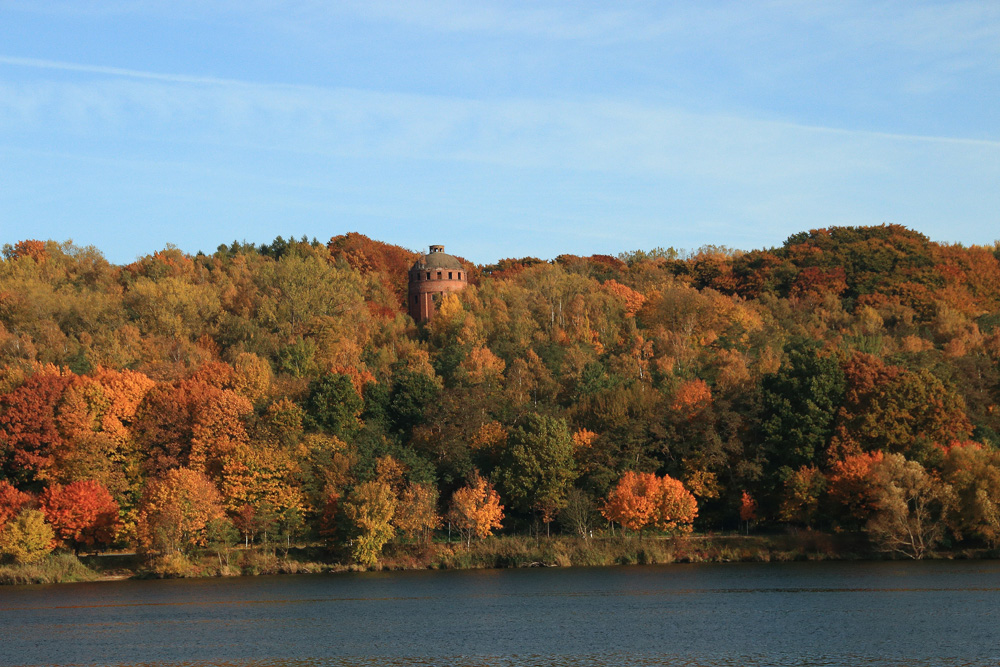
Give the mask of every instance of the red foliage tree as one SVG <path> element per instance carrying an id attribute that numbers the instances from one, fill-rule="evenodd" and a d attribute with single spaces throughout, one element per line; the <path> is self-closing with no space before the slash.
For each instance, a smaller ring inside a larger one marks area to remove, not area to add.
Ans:
<path id="1" fill-rule="evenodd" d="M 155 476 L 171 468 L 190 467 L 218 475 L 221 467 L 221 457 L 248 439 L 243 419 L 252 412 L 252 406 L 247 399 L 233 391 L 220 388 L 198 379 L 190 379 L 169 385 L 160 385 L 149 391 L 137 413 L 135 429 L 136 439 L 147 455 L 146 466 Z"/>
<path id="2" fill-rule="evenodd" d="M 48 522 L 53 526 L 57 538 L 67 543 L 78 553 L 82 547 L 102 547 L 112 543 L 120 524 L 118 506 L 107 489 L 101 483 L 91 480 L 70 483 L 64 486 L 55 484 L 45 489 L 40 496 L 40 504 Z"/>
<path id="3" fill-rule="evenodd" d="M 400 305 L 406 303 L 409 269 L 420 255 L 402 247 L 373 240 L 361 234 L 353 232 L 331 238 L 327 246 L 332 258 L 344 260 L 354 269 L 363 274 L 376 273 L 384 285 L 395 294 Z"/>
<path id="4" fill-rule="evenodd" d="M 31 504 L 33 499 L 29 494 L 17 490 L 13 485 L 6 481 L 0 481 L 0 530 L 6 522 L 20 513 L 20 511 Z"/>
<path id="5" fill-rule="evenodd" d="M 67 447 L 67 443 L 59 431 L 56 419 L 58 403 L 74 376 L 45 373 L 37 373 L 28 378 L 20 387 L 0 396 L 0 464 L 7 478 L 27 482 L 50 479 L 55 455 Z"/>
<path id="6" fill-rule="evenodd" d="M 891 365 L 869 354 L 856 353 L 845 365 L 845 374 L 848 384 L 844 404 L 838 414 L 831 450 L 835 458 L 842 458 L 865 451 L 879 450 L 903 454 L 912 460 L 923 461 L 933 449 L 951 441 L 968 438 L 973 430 L 965 412 L 965 404 L 963 398 L 927 370 L 910 371 L 902 367 Z"/>
<path id="7" fill-rule="evenodd" d="M 711 390 L 705 381 L 697 378 L 683 382 L 678 388 L 672 401 L 671 408 L 680 413 L 689 420 L 693 420 L 712 403 L 712 395 Z"/>
<path id="8" fill-rule="evenodd" d="M 46 258 L 46 247 L 44 242 L 39 240 L 22 240 L 14 243 L 13 250 L 10 254 L 10 259 L 17 259 L 23 257 L 29 257 L 40 263 Z"/>
<path id="9" fill-rule="evenodd" d="M 757 503 L 747 491 L 743 491 L 742 493 L 739 512 L 741 521 L 749 523 L 757 518 Z"/>
<path id="10" fill-rule="evenodd" d="M 862 523 L 870 517 L 877 507 L 878 497 L 877 490 L 872 483 L 872 470 L 883 461 L 884 454 L 880 451 L 873 452 L 850 455 L 833 463 L 829 477 L 829 494 L 832 501 L 843 513 L 845 519 Z"/>

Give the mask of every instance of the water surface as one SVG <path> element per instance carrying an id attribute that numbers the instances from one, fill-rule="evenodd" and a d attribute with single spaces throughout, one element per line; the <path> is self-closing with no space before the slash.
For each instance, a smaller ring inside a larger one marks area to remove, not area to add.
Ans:
<path id="1" fill-rule="evenodd" d="M 161 581 L 131 581 L 0 588 L 0 665 L 64 664 L 109 665 L 371 666 L 673 665 L 691 667 L 725 667 L 741 665 L 994 665 L 1000 662 L 1000 563 L 971 562 L 738 564 L 478 571 L 378 573 Z"/>

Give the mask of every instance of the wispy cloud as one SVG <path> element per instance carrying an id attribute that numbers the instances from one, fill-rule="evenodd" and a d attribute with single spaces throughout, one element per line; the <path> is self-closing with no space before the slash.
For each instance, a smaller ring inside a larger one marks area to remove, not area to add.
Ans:
<path id="1" fill-rule="evenodd" d="M 245 86 L 250 84 L 241 81 L 226 79 L 178 74 L 168 74 L 113 67 L 73 63 L 41 59 L 7 56 L 0 56 L 0 64 L 47 70 L 54 70 L 66 72 L 76 72 L 137 79 L 141 79 L 177 83 L 202 84 L 220 86 Z"/>
<path id="2" fill-rule="evenodd" d="M 635 103 L 513 99 L 490 102 L 443 96 L 398 94 L 341 88 L 277 85 L 50 62 L 26 64 L 5 57 L 3 64 L 88 72 L 87 81 L 0 84 L 0 149 L 35 133 L 77 155 L 77 164 L 86 163 L 92 142 L 119 147 L 115 159 L 146 164 L 144 169 L 173 171 L 176 190 L 214 197 L 230 185 L 210 187 L 200 184 L 237 181 L 248 184 L 238 206 L 257 200 L 262 210 L 327 209 L 333 204 L 302 189 L 329 188 L 330 169 L 306 177 L 294 165 L 302 160 L 340 170 L 363 164 L 375 171 L 363 190 L 336 194 L 342 214 L 407 220 L 418 211 L 508 225 L 519 220 L 543 220 L 554 248 L 567 235 L 596 240 L 614 219 L 619 240 L 637 248 L 662 230 L 662 219 L 685 218 L 702 229 L 703 241 L 724 237 L 742 247 L 753 247 L 764 232 L 772 243 L 793 231 L 813 225 L 911 222 L 918 205 L 930 210 L 963 189 L 973 193 L 962 206 L 978 216 L 1000 202 L 987 184 L 1000 182 L 1000 141 L 869 132 L 778 122 Z M 496 177 L 521 190 L 488 213 Z M 467 172 L 495 175 L 470 192 L 451 186 Z M 186 156 L 193 153 L 222 155 L 221 168 L 232 170 L 226 177 Z M 412 183 L 425 172 L 435 174 L 419 188 Z M 262 190 L 274 192 L 270 205 L 259 196 Z M 405 164 L 423 164 L 407 174 Z M 254 165 L 242 165 L 249 154 Z"/>
<path id="3" fill-rule="evenodd" d="M 712 155 L 759 154 L 807 144 L 890 142 L 940 144 L 998 150 L 1000 142 L 973 138 L 886 133 L 788 123 L 719 114 L 700 114 L 641 103 L 511 99 L 487 102 L 461 98 L 294 85 L 271 84 L 5 56 L 0 56 L 1 65 L 97 75 L 82 81 L 1 84 L 0 116 L 11 131 L 16 123 L 46 125 L 61 120 L 90 131 L 158 132 L 163 126 L 192 132 L 195 137 L 213 136 L 242 143 L 246 140 L 271 149 L 397 154 L 432 159 L 471 159 L 541 167 L 548 166 L 622 170 L 637 169 L 672 170 L 675 155 L 701 156 L 687 163 L 710 164 Z"/>

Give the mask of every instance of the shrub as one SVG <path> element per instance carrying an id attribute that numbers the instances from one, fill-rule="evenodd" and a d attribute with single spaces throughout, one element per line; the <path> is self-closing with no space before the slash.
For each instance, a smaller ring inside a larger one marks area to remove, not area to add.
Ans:
<path id="1" fill-rule="evenodd" d="M 45 522 L 44 514 L 39 510 L 24 509 L 4 527 L 0 535 L 0 552 L 12 558 L 15 563 L 21 564 L 38 562 L 52 551 L 53 546 L 54 532 L 51 526 Z"/>

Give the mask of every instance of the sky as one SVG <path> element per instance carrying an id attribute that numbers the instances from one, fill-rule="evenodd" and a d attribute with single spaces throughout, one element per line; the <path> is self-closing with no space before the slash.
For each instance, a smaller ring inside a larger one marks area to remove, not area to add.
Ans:
<path id="1" fill-rule="evenodd" d="M 483 265 L 507 257 L 607 254 L 660 247 L 691 249 L 710 244 L 748 250 L 777 246 L 797 231 L 841 225 L 902 224 L 940 242 L 993 245 L 1000 234 L 1000 3 L 863 0 L 646 2 L 439 0 L 0 0 L 0 245 L 34 237 L 95 246 L 118 265 L 171 245 L 193 254 L 236 241 L 266 244 L 279 235 L 327 239 L 351 231 L 416 250 L 435 244 Z"/>

